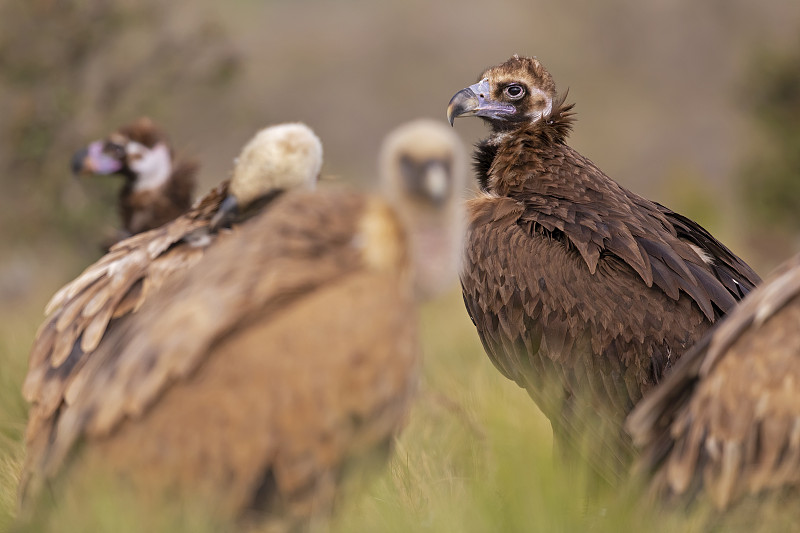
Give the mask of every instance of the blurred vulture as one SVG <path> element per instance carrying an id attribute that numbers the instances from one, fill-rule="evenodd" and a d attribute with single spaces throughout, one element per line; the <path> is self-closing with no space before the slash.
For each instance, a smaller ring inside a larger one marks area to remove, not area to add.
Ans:
<path id="1" fill-rule="evenodd" d="M 95 141 L 74 154 L 72 161 L 72 171 L 78 175 L 120 175 L 126 180 L 118 198 L 118 208 L 123 225 L 119 235 L 110 244 L 126 237 L 158 227 L 187 211 L 192 206 L 197 167 L 194 162 L 174 159 L 172 150 L 164 134 L 152 120 L 143 117 L 119 129 L 102 140 Z"/>
<path id="2" fill-rule="evenodd" d="M 491 128 L 490 136 L 477 145 L 474 158 L 480 194 L 468 203 L 468 229 L 462 282 L 464 301 L 490 359 L 503 374 L 525 388 L 551 422 L 557 445 L 566 453 L 580 452 L 610 481 L 626 469 L 632 446 L 622 427 L 625 417 L 646 391 L 655 385 L 689 346 L 760 281 L 753 270 L 695 222 L 623 188 L 565 142 L 575 118 L 563 95 L 558 97 L 552 77 L 536 59 L 516 57 L 483 72 L 475 84 L 455 94 L 446 112 L 451 123 L 458 116 L 480 116 Z"/>
<path id="3" fill-rule="evenodd" d="M 653 476 L 651 483 L 657 494 L 673 499 L 682 497 L 691 500 L 703 493 L 719 510 L 735 506 L 745 496 L 759 496 L 761 506 L 768 500 L 764 494 L 772 494 L 774 500 L 793 492 L 781 514 L 797 507 L 800 482 L 800 256 L 796 256 L 780 268 L 686 354 L 667 379 L 639 404 L 626 423 L 635 443 L 645 449 L 640 459 L 640 470 Z M 752 517 L 759 523 L 769 518 L 763 512 Z M 800 516 L 793 512 L 794 521 Z"/>
<path id="4" fill-rule="evenodd" d="M 414 297 L 431 295 L 456 276 L 456 261 L 459 256 L 463 162 L 457 138 L 444 125 L 420 120 L 398 129 L 386 140 L 380 164 L 385 199 L 340 190 L 287 192 L 273 201 L 269 209 L 208 250 L 203 259 L 183 276 L 174 276 L 125 323 L 108 334 L 70 388 L 69 405 L 57 423 L 52 442 L 36 463 L 37 474 L 50 479 L 68 462 L 67 483 L 79 472 L 111 472 L 144 495 L 198 498 L 216 512 L 247 524 L 264 522 L 294 527 L 329 514 L 341 475 L 362 459 L 384 456 L 402 422 L 416 383 L 419 363 Z M 428 263 L 451 265 L 450 277 Z"/>
<path id="5" fill-rule="evenodd" d="M 27 457 L 20 487 L 20 500 L 26 499 L 29 483 L 39 475 L 39 463 L 47 453 L 59 420 L 75 398 L 75 380 L 81 375 L 87 362 L 104 342 L 108 333 L 119 327 L 149 299 L 154 296 L 172 275 L 181 274 L 199 261 L 208 248 L 231 236 L 231 228 L 261 210 L 283 190 L 297 188 L 314 189 L 322 162 L 322 147 L 320 141 L 309 128 L 301 124 L 285 124 L 264 129 L 253 138 L 240 154 L 230 182 L 226 181 L 199 201 L 190 211 L 168 224 L 119 242 L 103 257 L 55 294 L 47 306 L 47 318 L 38 330 L 30 355 L 28 372 L 23 385 L 23 396 L 31 404 L 26 432 Z"/>

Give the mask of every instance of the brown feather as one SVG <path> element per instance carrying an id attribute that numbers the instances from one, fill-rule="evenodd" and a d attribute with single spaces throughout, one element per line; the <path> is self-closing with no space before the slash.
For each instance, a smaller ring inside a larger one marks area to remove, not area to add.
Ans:
<path id="1" fill-rule="evenodd" d="M 224 182 L 196 203 L 192 209 L 168 224 L 131 237 L 112 246 L 108 254 L 91 266 L 73 282 L 59 291 L 49 305 L 49 315 L 34 344 L 28 373 L 23 388 L 26 399 L 32 402 L 26 437 L 28 452 L 23 472 L 24 483 L 20 487 L 21 502 L 35 498 L 43 482 L 42 467 L 56 438 L 56 432 L 61 420 L 78 400 L 78 393 L 89 379 L 95 352 L 104 346 L 106 338 L 118 328 L 124 329 L 131 317 L 145 302 L 159 293 L 162 286 L 178 273 L 189 269 L 202 260 L 205 250 L 231 232 L 225 225 L 211 225 L 229 193 L 229 182 Z M 240 205 L 247 210 L 241 217 L 235 213 L 229 214 L 226 223 L 235 225 L 264 209 L 281 191 L 270 185 L 274 183 L 287 188 L 313 186 L 321 161 L 321 146 L 317 137 L 306 126 L 295 124 L 269 129 L 269 134 L 248 145 L 250 152 L 257 155 L 263 153 L 275 158 L 290 157 L 298 150 L 309 149 L 307 157 L 290 159 L 289 165 L 279 165 L 279 173 L 265 171 L 262 176 L 249 177 L 254 185 L 268 187 L 268 199 L 248 198 Z M 163 374 L 167 380 L 190 370 L 192 365 L 175 364 Z M 126 409 L 132 413 L 140 413 L 149 403 L 145 401 L 130 402 Z M 109 394 L 108 403 L 118 406 L 123 389 L 116 389 Z M 236 165 L 234 177 L 250 170 L 246 165 Z M 142 388 L 158 389 L 164 380 L 158 379 Z M 293 135 L 291 143 L 279 144 Z M 153 358 L 142 358 L 149 363 Z"/>
<path id="2" fill-rule="evenodd" d="M 136 293 L 128 294 L 131 288 L 151 277 L 150 269 L 155 261 L 164 251 L 190 233 L 206 226 L 215 212 L 208 207 L 213 204 L 218 205 L 224 197 L 224 189 L 212 191 L 202 204 L 203 208 L 196 209 L 175 221 L 172 225 L 141 234 L 119 243 L 105 256 L 89 267 L 75 280 L 60 290 L 48 305 L 49 316 L 45 324 L 52 324 L 61 334 L 57 337 L 50 333 L 45 337 L 40 334 L 34 342 L 36 357 L 31 356 L 31 364 L 39 364 L 43 354 L 51 353 L 43 363 L 55 367 L 60 366 L 71 350 L 71 346 L 90 324 L 94 324 L 92 333 L 82 340 L 84 350 L 89 353 L 95 346 L 112 316 L 118 317 L 123 316 L 119 304 L 127 298 L 132 298 Z M 163 262 L 158 264 L 158 279 L 169 277 L 162 272 L 170 269 Z M 182 258 L 173 264 L 176 271 L 186 267 L 186 261 Z M 191 258 L 198 254 L 198 248 L 191 248 L 186 251 Z M 129 300 L 124 305 L 131 311 L 137 305 Z M 35 393 L 29 390 L 26 394 L 26 399 L 32 400 Z M 58 343 L 58 353 L 53 356 L 54 344 L 47 344 Z M 48 332 L 50 328 L 43 326 L 40 330 Z M 69 329 L 73 338 L 63 332 Z"/>
<path id="3" fill-rule="evenodd" d="M 26 435 L 27 456 L 19 491 L 21 502 L 29 490 L 37 491 L 38 468 L 37 463 L 46 452 L 61 415 L 61 407 L 75 400 L 68 393 L 74 383 L 83 381 L 84 366 L 104 338 L 110 326 L 132 313 L 175 272 L 188 268 L 200 259 L 204 248 L 196 246 L 174 246 L 190 234 L 208 226 L 227 190 L 224 183 L 197 203 L 195 208 L 172 223 L 117 243 L 108 254 L 89 267 L 75 280 L 60 290 L 48 305 L 48 317 L 37 333 L 29 359 L 29 369 L 23 385 L 23 395 L 31 404 Z M 166 250 L 170 251 L 168 261 L 163 256 Z M 146 285 L 150 292 L 142 290 Z"/>
<path id="4" fill-rule="evenodd" d="M 391 211 L 354 193 L 287 193 L 268 211 L 213 247 L 199 264 L 182 277 L 172 279 L 140 309 L 126 327 L 113 329 L 67 393 L 71 407 L 59 419 L 55 440 L 36 469 L 48 476 L 56 473 L 79 436 L 94 444 L 77 469 L 108 468 L 141 487 L 160 486 L 165 472 L 182 491 L 189 487 L 201 496 L 217 495 L 214 507 L 225 514 L 246 515 L 254 505 L 253 493 L 264 475 L 274 475 L 281 500 L 291 509 L 289 513 L 304 516 L 333 496 L 321 488 L 337 479 L 345 457 L 357 456 L 390 439 L 404 413 L 416 379 L 417 349 L 407 252 L 389 252 L 384 240 L 379 258 L 366 253 L 378 244 L 363 240 L 361 221 L 368 216 L 385 217 L 391 227 L 400 228 Z M 395 245 L 405 251 L 404 234 L 393 228 Z M 386 264 L 382 257 L 396 257 Z"/>
<path id="5" fill-rule="evenodd" d="M 291 522 L 329 511 L 341 473 L 355 459 L 387 449 L 401 424 L 417 379 L 418 357 L 414 297 L 420 287 L 432 288 L 411 275 L 412 261 L 423 266 L 431 257 L 415 255 L 416 224 L 423 220 L 445 229 L 459 217 L 459 181 L 449 175 L 448 198 L 434 201 L 418 191 L 412 200 L 401 172 L 390 178 L 398 181 L 391 207 L 384 200 L 346 191 L 289 191 L 274 199 L 270 207 L 220 235 L 192 268 L 166 278 L 158 292 L 148 286 L 173 262 L 185 260 L 192 243 L 181 243 L 152 260 L 140 288 L 145 300 L 137 311 L 115 320 L 81 371 L 67 376 L 62 412 L 34 436 L 24 472 L 26 491 L 31 499 L 41 485 L 64 473 L 59 481 L 69 484 L 94 471 L 109 472 L 148 495 L 206 498 L 210 509 L 244 520 L 270 513 L 284 514 Z M 392 169 L 396 150 L 406 149 L 422 156 L 420 168 L 446 165 L 458 176 L 458 146 L 451 132 L 439 125 L 402 129 L 386 159 Z M 445 251 L 459 250 L 456 231 L 448 234 Z"/>
<path id="6" fill-rule="evenodd" d="M 113 312 L 112 319 L 121 317 L 137 309 L 143 302 L 145 298 L 143 294 L 143 288 L 145 280 L 140 279 L 133 284 L 127 291 L 117 305 Z"/>
<path id="7" fill-rule="evenodd" d="M 784 502 L 787 489 L 796 493 L 800 480 L 800 329 L 800 255 L 787 263 L 742 301 L 741 305 L 687 353 L 668 378 L 628 417 L 627 428 L 643 452 L 637 469 L 650 478 L 653 492 L 668 499 L 680 498 L 695 501 L 706 497 L 719 509 L 741 516 L 749 513 L 748 499 L 765 506 L 767 501 Z"/>
<path id="8" fill-rule="evenodd" d="M 622 427 L 625 416 L 697 339 L 760 280 L 749 267 L 695 223 L 621 187 L 565 142 L 575 118 L 564 96 L 557 97 L 550 76 L 536 59 L 514 57 L 505 63 L 487 70 L 479 79 L 487 78 L 493 100 L 517 110 L 507 118 L 486 117 L 493 134 L 477 146 L 475 165 L 484 194 L 468 203 L 470 216 L 462 282 L 465 302 L 489 357 L 502 373 L 528 390 L 550 420 L 558 437 L 583 441 L 582 433 L 605 436 L 595 440 L 590 462 L 607 463 L 610 456 L 618 459 L 615 472 L 602 472 L 609 479 L 624 472 L 632 447 Z M 502 88 L 511 82 L 526 87 L 531 98 L 552 95 L 552 109 L 547 115 L 530 115 L 538 104 L 532 99 L 507 100 Z M 692 246 L 715 260 L 712 267 Z"/>

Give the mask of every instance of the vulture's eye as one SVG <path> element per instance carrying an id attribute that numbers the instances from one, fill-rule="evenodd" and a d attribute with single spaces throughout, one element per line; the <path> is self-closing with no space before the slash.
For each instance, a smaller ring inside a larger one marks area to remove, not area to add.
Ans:
<path id="1" fill-rule="evenodd" d="M 107 143 L 105 147 L 105 152 L 111 156 L 117 159 L 121 160 L 126 157 L 126 152 L 124 147 L 120 145 L 113 143 Z"/>
<path id="2" fill-rule="evenodd" d="M 525 95 L 525 89 L 520 85 L 516 84 L 512 84 L 503 89 L 507 97 L 513 100 L 517 100 L 521 98 Z"/>

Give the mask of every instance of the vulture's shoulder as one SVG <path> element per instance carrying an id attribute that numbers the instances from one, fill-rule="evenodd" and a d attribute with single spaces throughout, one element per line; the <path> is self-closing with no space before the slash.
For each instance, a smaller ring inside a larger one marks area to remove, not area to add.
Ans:
<path id="1" fill-rule="evenodd" d="M 687 294 L 711 321 L 724 314 L 759 281 L 758 276 L 741 260 L 698 224 L 624 188 L 607 176 L 588 159 L 566 145 L 557 145 L 549 156 L 538 155 L 529 163 L 522 163 L 516 173 L 535 175 L 536 179 L 524 178 L 517 190 L 509 193 L 526 207 L 520 223 L 562 239 L 580 253 L 590 272 L 594 273 L 602 257 L 615 256 L 636 272 L 647 287 L 655 286 L 674 299 L 679 299 L 681 292 Z"/>
<path id="2" fill-rule="evenodd" d="M 800 422 L 800 329 L 800 255 L 783 266 L 760 287 L 756 289 L 732 312 L 684 356 L 667 380 L 640 404 L 627 420 L 627 429 L 644 452 L 639 467 L 653 476 L 652 484 L 659 494 L 690 496 L 703 490 L 719 508 L 724 508 L 742 496 L 774 488 L 800 485 Z"/>
<path id="3" fill-rule="evenodd" d="M 216 343 L 256 324 L 264 325 L 324 287 L 334 285 L 364 270 L 396 276 L 406 275 L 408 258 L 403 230 L 392 209 L 382 201 L 345 191 L 328 191 L 321 193 L 293 191 L 278 197 L 267 212 L 235 228 L 232 233 L 207 252 L 203 261 L 179 278 L 173 278 L 143 304 L 141 310 L 111 332 L 66 392 L 73 402 L 59 421 L 57 437 L 42 468 L 46 472 L 56 471 L 77 437 L 106 435 L 125 418 L 135 419 L 143 415 L 154 400 L 175 382 L 184 380 L 212 354 Z M 329 309 L 330 313 L 340 313 L 342 309 Z"/>
<path id="4" fill-rule="evenodd" d="M 651 371 L 658 377 L 670 362 L 665 345 L 680 346 L 699 336 L 709 322 L 703 310 L 691 307 L 692 298 L 680 297 L 680 290 L 698 292 L 698 298 L 710 308 L 708 297 L 700 293 L 690 267 L 686 267 L 678 253 L 665 246 L 663 251 L 639 245 L 635 232 L 621 222 L 617 231 L 600 217 L 579 219 L 553 206 L 546 207 L 547 216 L 540 216 L 541 210 L 532 208 L 529 202 L 486 194 L 468 202 L 469 223 L 462 286 L 467 307 L 493 361 L 506 376 L 522 384 L 527 365 L 511 359 L 508 354 L 544 354 L 566 367 L 577 362 L 578 355 L 587 351 L 595 355 L 591 361 L 607 358 L 626 359 L 638 385 L 629 391 L 623 391 L 624 403 L 638 400 L 643 390 L 651 385 Z M 650 269 L 654 284 L 643 283 L 640 271 L 629 264 L 633 254 Z M 588 268 L 586 262 L 593 242 L 602 246 Z M 626 356 L 628 342 L 634 342 Z"/>
<path id="5" fill-rule="evenodd" d="M 700 225 L 687 217 L 674 212 L 662 205 L 656 203 L 659 210 L 674 228 L 678 237 L 694 246 L 703 259 L 708 260 L 714 274 L 725 286 L 727 290 L 741 299 L 761 283 L 761 277 L 741 259 Z"/>
<path id="6" fill-rule="evenodd" d="M 197 202 L 191 210 L 168 224 L 126 239 L 114 245 L 108 253 L 89 267 L 74 280 L 63 287 L 52 297 L 46 308 L 46 319 L 37 332 L 29 358 L 29 369 L 23 385 L 23 395 L 32 405 L 27 433 L 28 440 L 32 440 L 55 414 L 71 382 L 82 370 L 86 360 L 114 324 L 135 311 L 148 299 L 155 294 L 172 273 L 195 264 L 202 256 L 206 247 L 218 236 L 208 231 L 210 221 L 227 193 L 227 184 L 222 184 Z"/>

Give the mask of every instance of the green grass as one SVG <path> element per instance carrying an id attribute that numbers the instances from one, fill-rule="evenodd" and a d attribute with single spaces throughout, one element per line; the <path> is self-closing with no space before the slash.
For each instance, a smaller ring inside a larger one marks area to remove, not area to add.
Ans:
<path id="1" fill-rule="evenodd" d="M 349 489 L 339 504 L 331 530 L 341 532 L 461 531 L 466 532 L 505 531 L 651 531 L 688 531 L 691 526 L 677 518 L 654 520 L 638 502 L 637 494 L 599 494 L 587 501 L 587 478 L 573 471 L 569 474 L 553 459 L 549 424 L 523 390 L 501 376 L 486 358 L 456 290 L 423 308 L 421 315 L 424 349 L 423 374 L 417 399 L 386 469 Z M 98 479 L 90 489 L 63 496 L 55 513 L 41 518 L 29 529 L 35 531 L 218 531 L 227 529 L 223 524 L 215 523 L 198 508 L 167 506 L 143 509 L 124 494 Z M 22 457 L 21 439 L 26 409 L 19 392 L 30 342 L 41 317 L 40 308 L 20 309 L 0 324 L 0 362 L 2 430 L 0 469 L 0 528 L 6 529 L 13 519 L 16 494 L 16 477 Z"/>
<path id="2" fill-rule="evenodd" d="M 16 308 L 0 313 L 0 530 L 6 531 L 11 523 L 15 513 L 17 480 L 24 455 L 22 441 L 27 412 L 27 406 L 21 396 L 20 390 L 27 366 L 27 354 L 37 326 L 42 317 L 41 308 L 35 311 L 28 306 L 20 306 Z"/>
<path id="3" fill-rule="evenodd" d="M 335 531 L 453 531 L 474 532 L 497 531 L 633 531 L 646 528 L 651 531 L 686 531 L 691 525 L 676 518 L 653 525 L 653 515 L 639 505 L 636 493 L 618 494 L 601 493 L 587 501 L 589 479 L 578 471 L 568 474 L 553 458 L 550 426 L 526 393 L 497 372 L 484 354 L 472 325 L 463 309 L 460 293 L 455 292 L 425 308 L 421 316 L 425 350 L 424 375 L 417 401 L 388 468 L 360 496 L 350 498 L 339 511 L 334 526 Z"/>

